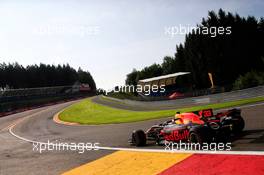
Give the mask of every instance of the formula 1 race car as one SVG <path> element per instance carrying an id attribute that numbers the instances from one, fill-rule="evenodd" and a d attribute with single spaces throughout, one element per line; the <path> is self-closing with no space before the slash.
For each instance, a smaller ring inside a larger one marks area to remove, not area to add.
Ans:
<path id="1" fill-rule="evenodd" d="M 158 125 L 154 125 L 145 132 L 142 130 L 137 130 L 133 131 L 132 136 L 129 142 L 136 146 L 142 146 L 146 145 L 147 141 L 155 141 L 159 145 L 164 145 L 165 141 L 172 142 L 177 142 L 181 141 L 195 143 L 205 143 L 225 141 L 230 138 L 231 135 L 235 135 L 239 133 L 244 129 L 245 123 L 241 115 L 241 109 L 233 109 L 218 113 L 214 116 L 212 109 L 207 109 L 205 110 L 197 111 L 193 112 L 181 113 L 178 112 L 173 119 Z"/>

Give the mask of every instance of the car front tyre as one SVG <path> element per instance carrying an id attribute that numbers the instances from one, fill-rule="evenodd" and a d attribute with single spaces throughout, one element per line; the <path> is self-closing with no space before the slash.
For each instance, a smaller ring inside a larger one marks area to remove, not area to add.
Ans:
<path id="1" fill-rule="evenodd" d="M 146 144 L 146 135 L 144 131 L 142 130 L 135 130 L 137 131 L 133 131 L 132 137 L 133 143 L 134 141 L 135 146 L 139 147 L 140 146 L 145 146 Z"/>

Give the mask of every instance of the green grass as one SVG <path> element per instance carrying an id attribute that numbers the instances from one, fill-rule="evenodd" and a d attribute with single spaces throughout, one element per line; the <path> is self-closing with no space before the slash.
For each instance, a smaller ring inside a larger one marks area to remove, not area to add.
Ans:
<path id="1" fill-rule="evenodd" d="M 90 99 L 86 99 L 67 108 L 59 115 L 60 120 L 69 122 L 73 122 L 83 124 L 92 124 L 96 125 L 101 124 L 109 124 L 118 123 L 133 122 L 146 120 L 167 117 L 172 116 L 178 111 L 183 112 L 194 111 L 209 108 L 217 109 L 231 107 L 253 103 L 264 101 L 264 97 L 258 97 L 254 98 L 245 99 L 237 101 L 221 103 L 205 105 L 178 109 L 172 110 L 148 111 L 135 111 L 123 110 L 109 107 L 94 103 Z"/>

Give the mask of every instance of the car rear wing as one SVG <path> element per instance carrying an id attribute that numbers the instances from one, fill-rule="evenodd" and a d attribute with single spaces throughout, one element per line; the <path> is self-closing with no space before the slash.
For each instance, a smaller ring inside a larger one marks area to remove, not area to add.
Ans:
<path id="1" fill-rule="evenodd" d="M 209 118 L 214 116 L 213 111 L 213 109 L 205 109 L 198 111 L 196 111 L 192 112 L 194 113 L 201 117 Z"/>

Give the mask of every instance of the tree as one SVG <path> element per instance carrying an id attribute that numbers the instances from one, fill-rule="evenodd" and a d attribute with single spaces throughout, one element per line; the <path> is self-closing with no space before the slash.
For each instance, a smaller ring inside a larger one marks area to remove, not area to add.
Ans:
<path id="1" fill-rule="evenodd" d="M 132 85 L 136 86 L 137 84 L 137 82 L 139 78 L 139 72 L 135 69 L 133 69 L 131 73 L 127 74 L 126 83 L 128 85 Z"/>
<path id="2" fill-rule="evenodd" d="M 91 75 L 87 70 L 87 72 L 83 71 L 80 67 L 78 70 L 78 80 L 80 83 L 84 83 L 89 84 L 92 89 L 96 89 L 96 85 Z"/>
<path id="3" fill-rule="evenodd" d="M 82 71 L 80 68 L 78 72 L 67 64 L 61 65 L 45 65 L 47 64 L 31 65 L 24 67 L 17 63 L 10 64 L 2 63 L 0 65 L 0 87 L 3 88 L 7 86 L 14 89 L 19 88 L 32 88 L 36 87 L 59 86 L 64 86 L 73 85 L 77 81 L 84 83 L 88 83 L 93 90 L 96 90 L 96 85 L 91 74 L 87 71 Z"/>
<path id="4" fill-rule="evenodd" d="M 177 71 L 176 68 L 176 62 L 175 58 L 169 56 L 165 56 L 163 60 L 163 63 L 161 65 L 163 72 L 164 75 L 173 73 Z"/>
<path id="5" fill-rule="evenodd" d="M 184 71 L 191 72 L 191 77 L 193 85 L 198 88 L 209 88 L 211 85 L 208 76 L 208 72 L 213 74 L 215 85 L 219 86 L 232 85 L 239 76 L 244 74 L 253 70 L 260 72 L 264 70 L 264 46 L 262 43 L 264 40 L 264 19 L 263 17 L 258 20 L 254 16 L 241 17 L 237 14 L 233 14 L 220 9 L 217 13 L 213 11 L 208 11 L 208 17 L 202 19 L 201 24 L 197 24 L 197 29 L 195 29 L 186 35 L 184 43 L 176 46 L 176 50 L 175 57 L 164 57 L 162 65 L 154 64 L 137 71 L 128 74 L 126 82 L 135 84 L 138 80 L 176 72 Z M 220 27 L 225 29 L 230 28 L 231 33 L 222 35 L 213 32 L 206 34 L 199 32 L 203 29 L 206 29 L 214 31 L 219 30 Z"/>

